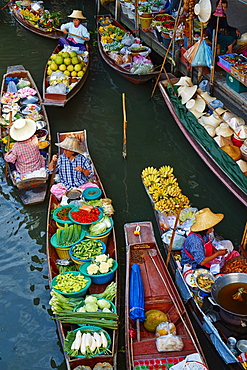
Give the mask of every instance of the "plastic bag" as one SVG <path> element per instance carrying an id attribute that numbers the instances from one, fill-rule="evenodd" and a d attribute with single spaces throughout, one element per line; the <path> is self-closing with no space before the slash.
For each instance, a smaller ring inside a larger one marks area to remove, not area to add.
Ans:
<path id="1" fill-rule="evenodd" d="M 184 54 L 184 58 L 189 62 L 191 63 L 195 56 L 197 52 L 197 50 L 200 44 L 200 41 L 198 41 L 188 49 L 186 51 Z"/>
<path id="2" fill-rule="evenodd" d="M 161 322 L 156 328 L 155 336 L 158 337 L 165 335 L 170 334 L 176 335 L 176 328 L 174 324 L 175 323 L 170 322 L 166 321 L 168 322 Z"/>
<path id="3" fill-rule="evenodd" d="M 123 62 L 122 57 L 118 54 L 114 52 L 110 52 L 108 55 L 110 58 L 116 62 L 116 64 L 121 65 Z"/>
<path id="4" fill-rule="evenodd" d="M 191 221 L 195 222 L 195 215 L 198 210 L 197 208 L 187 207 L 189 208 L 185 208 L 181 210 L 180 214 L 179 219 L 181 222 L 185 222 L 187 220 L 193 220 Z"/>
<path id="5" fill-rule="evenodd" d="M 205 40 L 202 40 L 197 50 L 196 54 L 191 63 L 191 66 L 197 67 L 198 66 L 206 66 L 210 68 L 212 65 L 212 52 L 211 47 L 207 44 Z"/>
<path id="6" fill-rule="evenodd" d="M 128 46 L 132 45 L 134 41 L 134 37 L 132 35 L 126 34 L 125 34 L 121 41 L 121 43 L 127 46 Z"/>
<path id="7" fill-rule="evenodd" d="M 179 235 L 176 230 L 172 246 L 172 250 L 180 250 L 182 249 L 185 238 L 183 235 Z M 170 244 L 170 242 L 172 235 L 173 230 L 169 230 L 163 234 L 162 237 L 161 236 L 163 242 L 168 245 Z"/>
<path id="8" fill-rule="evenodd" d="M 61 94 L 66 94 L 66 86 L 62 83 L 58 83 L 58 84 L 50 86 L 46 89 L 47 94 L 48 93 Z"/>
<path id="9" fill-rule="evenodd" d="M 10 81 L 8 84 L 7 91 L 8 92 L 16 93 L 17 92 L 17 88 L 16 85 L 14 81 Z"/>
<path id="10" fill-rule="evenodd" d="M 30 87 L 31 83 L 28 81 L 21 78 L 18 83 L 17 85 L 17 89 L 20 89 L 26 87 Z"/>
<path id="11" fill-rule="evenodd" d="M 125 63 L 132 63 L 132 56 L 129 54 L 127 54 L 122 57 L 122 62 Z"/>
<path id="12" fill-rule="evenodd" d="M 182 340 L 179 336 L 171 334 L 167 334 L 169 335 L 164 335 L 157 338 L 156 339 L 156 345 L 158 352 L 175 351 L 180 351 L 183 349 L 184 345 Z"/>

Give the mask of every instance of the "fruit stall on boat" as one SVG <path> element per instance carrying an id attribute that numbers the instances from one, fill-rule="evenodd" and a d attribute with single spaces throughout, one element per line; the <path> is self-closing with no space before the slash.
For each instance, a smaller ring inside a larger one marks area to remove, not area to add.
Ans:
<path id="1" fill-rule="evenodd" d="M 61 342 L 63 347 L 67 369 L 72 370 L 83 365 L 88 369 L 100 369 L 103 362 L 106 370 L 116 369 L 118 337 L 119 289 L 118 276 L 118 262 L 116 240 L 112 215 L 114 211 L 110 200 L 106 195 L 102 184 L 88 152 L 86 136 L 86 130 L 77 132 L 59 133 L 58 138 L 59 143 L 69 136 L 73 136 L 80 140 L 80 146 L 85 155 L 90 161 L 93 172 L 90 182 L 80 188 L 75 188 L 67 192 L 61 197 L 50 195 L 47 224 L 47 248 L 48 272 L 51 295 L 50 305 L 56 321 Z"/>
<path id="2" fill-rule="evenodd" d="M 15 66 L 9 66 L 6 73 L 3 77 L 1 89 L 1 104 L 0 108 L 1 122 L 1 139 L 5 152 L 9 151 L 14 144 L 14 140 L 9 136 L 9 127 L 15 120 L 23 118 L 32 119 L 36 124 L 36 134 L 38 138 L 39 149 L 43 152 L 46 157 L 46 163 L 48 164 L 50 160 L 51 150 L 50 142 L 51 138 L 50 128 L 47 114 L 45 108 L 41 103 L 41 97 L 37 87 L 30 73 L 20 64 Z M 28 205 L 40 203 L 45 200 L 49 182 L 48 175 L 45 168 L 26 174 L 20 174 L 14 170 L 10 170 L 10 166 L 6 164 L 12 181 L 17 190 L 23 204 Z"/>
<path id="3" fill-rule="evenodd" d="M 213 245 L 216 249 L 228 249 L 226 257 L 219 259 L 212 264 L 209 269 L 201 268 L 193 269 L 189 266 L 181 267 L 181 252 L 184 241 L 190 232 L 190 228 L 195 221 L 195 215 L 198 209 L 191 206 L 189 199 L 183 194 L 172 167 L 167 165 L 160 168 L 148 167 L 143 170 L 141 176 L 146 191 L 152 204 L 166 255 L 166 263 L 175 280 L 179 292 L 185 303 L 187 308 L 200 326 L 205 336 L 216 350 L 221 359 L 232 369 L 246 369 L 246 352 L 241 345 L 242 341 L 246 339 L 247 317 L 246 307 L 247 277 L 247 254 L 246 250 L 247 238 L 247 224 L 239 247 L 234 249 L 232 242 L 217 235 L 214 236 Z M 231 343 L 230 337 L 234 337 L 234 344 Z"/>

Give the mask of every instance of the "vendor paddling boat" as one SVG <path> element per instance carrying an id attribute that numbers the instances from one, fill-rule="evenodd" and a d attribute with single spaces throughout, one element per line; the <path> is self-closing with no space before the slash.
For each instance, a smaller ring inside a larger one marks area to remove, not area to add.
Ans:
<path id="1" fill-rule="evenodd" d="M 95 326 L 91 327 L 83 327 L 75 324 L 73 320 L 73 310 L 71 318 L 63 323 L 63 316 L 64 312 L 57 312 L 53 306 L 54 319 L 55 318 L 61 343 L 64 349 L 64 354 L 67 367 L 68 370 L 73 370 L 81 366 L 88 366 L 88 369 L 93 369 L 96 364 L 101 363 L 108 363 L 107 369 L 117 369 L 116 361 L 117 359 L 118 333 L 118 329 L 109 329 L 103 326 L 106 321 L 102 320 L 102 329 L 99 324 L 97 331 L 104 331 L 107 338 L 107 348 L 94 355 L 83 355 L 79 351 L 78 355 L 73 355 L 68 349 L 68 337 L 80 328 L 96 330 Z M 67 262 L 73 264 L 69 252 L 70 247 L 61 247 L 55 246 L 51 239 L 58 229 L 65 226 L 66 221 L 59 221 L 58 216 L 58 208 L 66 205 L 72 207 L 76 197 L 68 194 L 62 198 L 62 203 L 52 194 L 50 195 L 48 212 L 47 227 L 47 249 L 48 271 L 49 284 L 51 289 L 54 287 L 53 281 L 61 270 L 63 264 Z M 94 199 L 91 195 L 101 194 L 101 198 L 96 198 L 98 202 L 105 200 L 112 202 L 106 196 L 104 189 L 97 172 L 92 162 L 88 151 L 86 135 L 86 130 L 81 131 L 62 133 L 58 133 L 58 142 L 62 142 L 67 137 L 74 137 L 80 140 L 80 148 L 91 162 L 91 166 L 93 171 L 89 188 L 85 186 L 86 195 L 80 189 L 79 193 L 85 195 L 83 204 L 87 204 L 86 199 Z M 110 278 L 101 281 L 101 276 L 105 277 L 105 274 L 91 276 L 91 284 L 83 296 L 76 298 L 81 302 L 85 299 L 85 295 L 102 294 L 108 287 L 113 287 L 114 292 L 111 299 L 111 306 L 115 308 L 113 317 L 117 317 L 117 313 L 119 309 L 119 279 L 118 270 L 117 268 Z M 117 264 L 117 253 L 115 233 L 113 225 L 113 220 L 112 225 L 109 232 L 105 233 L 100 236 L 95 236 L 100 243 L 104 241 L 106 248 L 105 253 L 115 261 L 113 265 Z M 86 265 L 90 263 L 88 259 L 80 261 L 80 265 L 77 259 L 72 257 L 74 262 L 77 262 L 77 273 L 86 273 L 86 269 L 82 271 Z M 82 241 L 90 241 L 93 237 L 86 233 L 86 237 Z M 107 213 L 110 216 L 114 211 L 111 205 Z M 59 154 L 64 149 L 59 148 Z M 84 275 L 87 280 L 89 275 Z M 83 305 L 77 303 L 78 307 Z M 105 213 L 106 208 L 103 208 Z M 54 213 L 56 210 L 56 217 Z"/>
<path id="2" fill-rule="evenodd" d="M 183 77 L 179 80 L 173 76 L 168 79 L 159 82 L 159 87 L 163 97 L 174 119 L 186 138 L 205 163 L 230 191 L 247 207 L 247 179 L 246 175 L 247 171 L 247 144 L 247 127 L 244 123 L 244 121 L 225 108 L 211 109 L 211 115 L 206 114 L 208 105 L 216 99 L 204 91 L 197 89 L 187 77 Z M 189 83 L 186 87 L 186 78 Z M 185 85 L 182 86 L 184 80 Z M 178 98 L 182 98 L 182 101 Z"/>
<path id="3" fill-rule="evenodd" d="M 183 366 L 188 361 L 198 365 L 198 369 L 207 369 L 206 362 L 201 347 L 179 294 L 165 264 L 155 239 L 153 228 L 151 222 L 135 222 L 124 225 L 125 238 L 126 242 L 126 284 L 125 307 L 125 330 L 126 352 L 127 369 L 133 369 L 137 366 L 145 365 L 149 368 L 155 368 L 159 366 L 164 369 L 183 361 Z M 140 327 L 136 324 L 141 320 Z"/>
<path id="4" fill-rule="evenodd" d="M 103 59 L 113 70 L 126 79 L 135 84 L 141 84 L 146 82 L 157 76 L 160 72 L 153 70 L 155 69 L 149 56 L 150 50 L 148 47 L 135 43 L 135 37 L 114 19 L 109 16 L 97 16 L 96 20 L 98 28 L 98 46 L 100 54 Z"/>
<path id="5" fill-rule="evenodd" d="M 38 35 L 49 38 L 54 39 L 59 39 L 61 36 L 61 32 L 56 31 L 53 27 L 58 27 L 59 23 L 59 14 L 57 13 L 45 11 L 45 13 L 39 2 L 32 2 L 27 0 L 25 1 L 14 1 L 10 2 L 8 6 L 13 16 L 18 23 L 28 30 Z M 22 6 L 21 3 L 26 3 L 30 6 Z M 33 7 L 32 10 L 31 3 Z"/>
<path id="6" fill-rule="evenodd" d="M 195 215 L 198 209 L 190 206 L 189 200 L 182 193 L 177 180 L 174 176 L 172 167 L 166 165 L 160 168 L 148 167 L 142 171 L 142 180 L 153 207 L 164 248 L 166 256 L 166 262 L 187 309 L 199 325 L 212 348 L 219 357 L 219 361 L 230 369 L 245 369 L 246 355 L 237 349 L 236 342 L 246 338 L 247 328 L 246 294 L 247 290 L 247 254 L 246 250 L 247 238 L 247 224 L 237 254 L 233 249 L 232 243 L 217 235 L 212 243 L 217 248 L 228 248 L 228 254 L 224 260 L 215 263 L 211 269 L 213 272 L 203 268 L 193 269 L 185 264 L 183 270 L 180 263 L 183 243 L 190 230 L 191 225 L 195 222 Z M 150 175 L 155 181 L 155 185 L 150 184 Z M 234 337 L 235 344 L 231 345 L 231 337 Z M 162 178 L 167 180 L 161 183 Z"/>
<path id="7" fill-rule="evenodd" d="M 21 65 L 7 67 L 7 72 L 3 77 L 1 89 L 1 103 L 0 107 L 1 121 L 1 135 L 4 151 L 9 151 L 13 145 L 13 141 L 8 135 L 8 125 L 12 123 L 19 118 L 29 118 L 36 122 L 36 134 L 38 137 L 40 149 L 46 157 L 46 162 L 49 163 L 50 159 L 50 144 L 51 136 L 49 123 L 45 108 L 41 103 L 41 97 L 37 87 L 30 73 Z M 49 177 L 45 170 L 41 173 L 29 174 L 26 176 L 21 176 L 15 171 L 11 170 L 9 165 L 6 163 L 13 185 L 17 187 L 18 193 L 24 205 L 30 205 L 43 202 L 45 199 L 49 181 L 48 180 Z M 8 144 L 8 138 L 10 138 L 10 142 Z M 22 91 L 20 96 L 18 92 Z"/>
<path id="8" fill-rule="evenodd" d="M 88 44 L 86 51 L 82 52 L 75 51 L 74 48 L 68 47 L 63 48 L 62 46 L 58 44 L 48 61 L 48 62 L 45 68 L 43 82 L 43 105 L 58 106 L 64 107 L 66 103 L 78 93 L 85 83 L 89 72 L 89 57 Z M 54 72 L 58 70 L 61 72 Z"/>

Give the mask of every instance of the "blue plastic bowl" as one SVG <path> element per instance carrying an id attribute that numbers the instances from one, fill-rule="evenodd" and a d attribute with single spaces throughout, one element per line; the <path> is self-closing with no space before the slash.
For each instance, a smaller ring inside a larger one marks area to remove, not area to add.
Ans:
<path id="1" fill-rule="evenodd" d="M 107 339 L 108 344 L 107 348 L 109 349 L 112 343 L 111 337 L 110 336 L 107 331 L 101 328 L 102 327 L 94 326 L 87 326 L 83 325 L 85 326 L 81 326 L 73 331 L 75 331 L 75 334 L 79 329 L 82 333 L 93 332 L 103 332 Z M 104 354 L 103 350 L 102 352 L 101 350 L 100 353 L 92 356 L 93 357 L 97 357 Z M 77 358 L 88 358 L 87 356 L 79 355 L 78 355 L 74 357 Z"/>
<path id="2" fill-rule="evenodd" d="M 79 243 L 74 244 L 71 248 L 70 247 L 69 254 L 70 258 L 75 262 L 87 262 L 92 260 L 92 258 L 86 259 L 82 259 L 76 258 L 73 254 L 73 248 Z M 106 248 L 107 248 L 105 244 L 105 242 L 104 244 L 101 240 L 93 239 L 84 239 L 83 242 L 89 242 L 93 240 L 97 240 L 96 241 L 101 243 L 102 244 L 102 248 L 103 248 L 101 252 L 101 254 L 104 254 L 106 252 Z"/>
<path id="3" fill-rule="evenodd" d="M 85 230 L 82 229 L 80 238 L 74 243 L 66 245 L 57 245 L 57 238 L 56 233 L 52 235 L 52 237 L 50 239 L 50 243 L 56 248 L 67 248 L 72 246 L 79 242 L 83 239 L 84 239 L 85 235 Z"/>
<path id="4" fill-rule="evenodd" d="M 86 262 L 81 265 L 79 269 L 82 275 L 86 276 L 91 278 L 93 284 L 104 284 L 109 282 L 114 278 L 115 272 L 118 267 L 118 265 L 117 261 L 114 260 L 113 266 L 111 270 L 108 273 L 96 275 L 91 275 L 87 273 L 87 267 L 92 263 L 90 262 Z"/>
<path id="5" fill-rule="evenodd" d="M 101 189 L 100 189 L 96 187 L 89 187 L 85 189 L 84 189 L 82 193 L 82 195 L 87 201 L 92 200 L 96 200 L 101 198 L 102 193 Z"/>
<path id="6" fill-rule="evenodd" d="M 75 223 L 79 224 L 80 225 L 90 225 L 98 222 L 103 218 L 104 214 L 102 210 L 98 207 L 94 207 L 94 208 L 98 208 L 100 212 L 97 220 L 93 222 L 87 223 L 81 223 L 76 221 L 72 218 L 71 213 L 74 212 L 79 211 L 79 207 L 77 207 L 75 206 L 69 213 L 69 217 L 72 222 Z M 84 206 L 80 206 L 81 209 Z"/>
<path id="7" fill-rule="evenodd" d="M 54 288 L 54 287 L 56 284 L 57 275 L 53 278 L 51 283 L 52 289 L 66 297 L 73 298 L 82 297 L 86 295 L 87 291 L 91 284 L 91 280 L 89 276 L 85 277 L 85 274 L 84 276 L 88 282 L 87 282 L 85 287 L 82 289 L 76 292 L 69 293 L 63 292 L 58 289 Z M 83 275 L 78 271 L 70 271 L 68 272 L 64 272 L 58 275 L 60 275 L 72 273 L 74 275 Z"/>
<path id="8" fill-rule="evenodd" d="M 55 209 L 52 216 L 54 220 L 58 223 L 62 225 L 66 224 L 64 223 L 70 224 L 75 223 L 70 220 L 61 220 L 61 219 L 57 217 L 57 213 L 61 210 L 65 208 L 71 208 L 71 209 L 75 207 L 75 206 L 76 205 L 73 204 L 69 205 L 61 206 Z"/>

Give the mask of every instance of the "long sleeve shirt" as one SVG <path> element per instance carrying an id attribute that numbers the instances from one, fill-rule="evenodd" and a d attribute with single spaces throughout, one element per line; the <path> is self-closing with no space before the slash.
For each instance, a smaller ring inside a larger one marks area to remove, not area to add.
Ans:
<path id="1" fill-rule="evenodd" d="M 185 239 L 184 244 L 182 251 L 182 265 L 184 265 L 188 263 L 191 264 L 193 269 L 200 265 L 201 263 L 205 258 L 205 250 L 204 243 L 208 242 L 208 237 L 206 234 L 203 238 L 203 240 L 198 236 L 194 234 L 191 234 Z M 194 257 L 194 259 L 190 258 L 188 254 L 186 254 L 185 250 L 186 248 L 187 252 Z"/>
<path id="2" fill-rule="evenodd" d="M 62 32 L 65 28 L 68 32 L 68 38 L 72 39 L 77 43 L 84 44 L 85 42 L 86 41 L 78 37 L 70 35 L 70 33 L 83 37 L 91 38 L 90 37 L 90 35 L 86 27 L 85 27 L 81 24 L 77 27 L 75 27 L 73 22 L 69 22 L 61 25 L 61 28 Z"/>
<path id="3" fill-rule="evenodd" d="M 45 167 L 45 159 L 40 153 L 38 145 L 38 141 L 37 136 L 33 135 L 30 139 L 24 141 L 16 142 L 13 146 L 10 152 L 6 154 L 4 158 L 7 162 L 14 163 L 18 172 L 22 174 L 35 171 Z"/>

